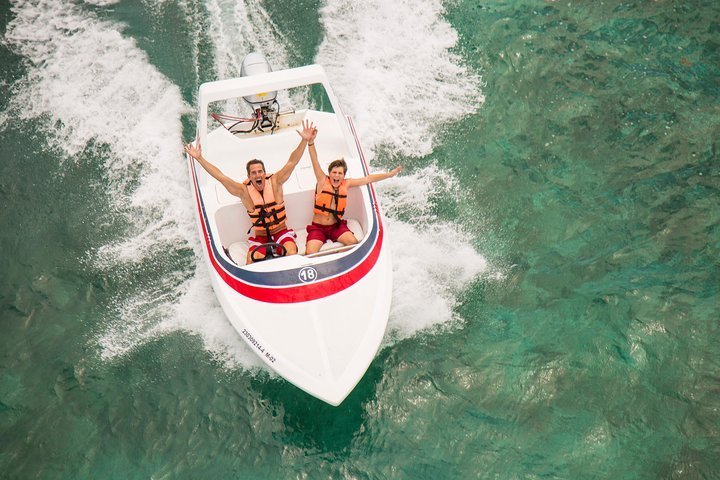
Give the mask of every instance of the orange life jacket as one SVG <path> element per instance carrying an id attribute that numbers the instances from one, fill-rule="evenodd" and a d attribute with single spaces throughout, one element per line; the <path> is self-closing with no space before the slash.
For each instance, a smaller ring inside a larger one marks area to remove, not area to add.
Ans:
<path id="1" fill-rule="evenodd" d="M 326 176 L 321 188 L 321 192 L 315 195 L 314 213 L 328 216 L 332 215 L 336 217 L 339 222 L 345 212 L 348 191 L 347 187 L 346 180 L 342 181 L 337 190 L 333 188 L 329 176 Z M 332 209 L 333 203 L 335 207 Z"/>
<path id="2" fill-rule="evenodd" d="M 254 204 L 255 208 L 252 212 L 248 211 L 248 215 L 253 223 L 251 229 L 254 227 L 256 236 L 267 236 L 267 229 L 269 228 L 271 235 L 285 228 L 285 222 L 286 218 L 284 202 L 276 203 L 272 186 L 270 179 L 272 175 L 268 175 L 262 192 L 259 192 L 255 187 L 251 185 L 249 179 L 245 180 L 244 184 L 246 185 L 249 194 Z"/>

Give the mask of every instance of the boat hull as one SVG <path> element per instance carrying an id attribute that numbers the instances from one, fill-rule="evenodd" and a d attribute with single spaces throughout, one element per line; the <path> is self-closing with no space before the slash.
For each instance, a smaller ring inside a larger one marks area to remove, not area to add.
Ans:
<path id="1" fill-rule="evenodd" d="M 215 293 L 227 317 L 240 336 L 265 363 L 282 377 L 306 392 L 332 405 L 339 405 L 360 381 L 380 347 L 389 315 L 392 292 L 392 265 L 375 192 L 371 184 L 351 189 L 345 214 L 358 225 L 358 244 L 310 255 L 296 255 L 245 265 L 243 256 L 230 257 L 233 247 L 246 240 L 249 220 L 239 199 L 232 197 L 189 156 L 188 163 L 203 253 Z M 267 159 L 266 170 L 271 173 L 282 165 L 271 163 L 287 154 L 298 142 L 296 127 L 303 118 L 317 124 L 319 153 L 328 162 L 337 157 L 345 158 L 349 166 L 349 176 L 363 176 L 370 173 L 351 120 L 334 105 L 335 113 L 310 110 L 294 113 L 285 127 L 268 134 L 237 137 L 221 127 L 208 132 L 200 119 L 198 139 L 202 141 L 204 155 L 232 178 L 244 177 L 238 157 Z M 284 197 L 289 227 L 301 234 L 311 219 L 315 178 L 306 152 L 290 180 L 284 184 Z M 329 88 L 322 69 L 313 66 L 255 76 L 257 87 L 270 85 L 279 89 L 311 80 Z M 247 77 L 234 82 L 225 81 L 201 87 L 200 110 L 207 112 L 209 98 L 215 100 L 254 93 Z M 304 235 L 298 235 L 297 243 L 300 252 L 304 252 Z"/>

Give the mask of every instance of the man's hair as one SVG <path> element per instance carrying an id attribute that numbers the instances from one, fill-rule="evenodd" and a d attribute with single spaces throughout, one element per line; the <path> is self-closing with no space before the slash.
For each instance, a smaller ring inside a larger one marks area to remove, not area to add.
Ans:
<path id="1" fill-rule="evenodd" d="M 329 164 L 328 169 L 328 173 L 330 173 L 334 168 L 338 167 L 342 167 L 343 169 L 343 173 L 347 173 L 347 165 L 344 159 L 341 158 L 333 161 Z"/>
<path id="2" fill-rule="evenodd" d="M 257 159 L 253 159 L 249 161 L 248 161 L 246 165 L 246 169 L 249 176 L 250 172 L 251 165 L 258 164 L 262 165 L 263 171 L 265 171 L 265 167 L 263 162 L 261 160 Z"/>

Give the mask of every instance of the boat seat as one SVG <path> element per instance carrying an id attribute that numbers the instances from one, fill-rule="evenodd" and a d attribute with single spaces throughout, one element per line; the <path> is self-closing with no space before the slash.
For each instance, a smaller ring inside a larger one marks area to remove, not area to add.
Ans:
<path id="1" fill-rule="evenodd" d="M 245 265 L 249 246 L 246 240 L 231 243 L 227 250 L 230 257 L 237 265 Z M 300 254 L 304 254 L 305 250 L 307 231 L 304 227 L 294 230 L 297 235 L 296 242 Z M 359 241 L 364 237 L 364 233 L 360 224 L 357 220 L 348 218 L 347 223 L 348 227 Z M 341 247 L 344 245 L 339 242 L 331 242 L 327 240 L 320 250 L 321 252 Z"/>

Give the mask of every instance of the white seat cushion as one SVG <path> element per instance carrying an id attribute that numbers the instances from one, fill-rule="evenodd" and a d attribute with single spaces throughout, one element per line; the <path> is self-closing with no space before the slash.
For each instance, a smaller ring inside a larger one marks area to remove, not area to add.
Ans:
<path id="1" fill-rule="evenodd" d="M 227 249 L 230 257 L 236 264 L 241 265 L 245 265 L 248 251 L 248 245 L 247 241 L 239 241 L 230 245 Z"/>

